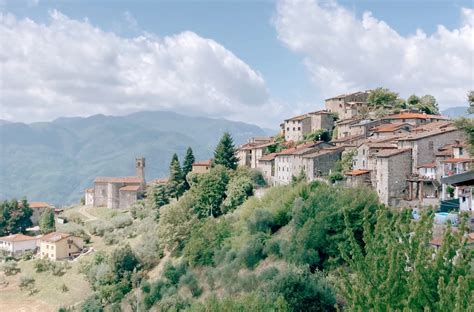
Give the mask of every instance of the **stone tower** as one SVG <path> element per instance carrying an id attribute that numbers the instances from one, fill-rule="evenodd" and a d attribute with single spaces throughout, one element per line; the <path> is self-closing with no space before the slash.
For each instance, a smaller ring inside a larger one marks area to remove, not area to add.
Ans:
<path id="1" fill-rule="evenodd" d="M 145 165 L 145 158 L 143 157 L 139 157 L 137 158 L 136 159 L 136 176 L 140 178 L 141 180 L 141 184 L 142 188 L 145 188 L 146 184 L 145 179 L 145 171 L 144 173 Z"/>

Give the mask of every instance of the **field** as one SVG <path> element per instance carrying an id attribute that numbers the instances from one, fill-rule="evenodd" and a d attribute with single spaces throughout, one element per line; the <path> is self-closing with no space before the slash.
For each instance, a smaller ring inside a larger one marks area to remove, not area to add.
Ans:
<path id="1" fill-rule="evenodd" d="M 17 262 L 18 267 L 21 271 L 14 275 L 7 276 L 2 272 L 0 272 L 0 311 L 6 311 L 10 312 L 17 311 L 36 311 L 40 312 L 57 311 L 60 307 L 71 306 L 76 306 L 89 296 L 92 291 L 89 284 L 84 275 L 79 272 L 79 268 L 83 262 L 88 260 L 94 253 L 93 251 L 91 254 L 85 255 L 74 261 L 69 262 L 71 267 L 61 276 L 55 276 L 50 272 L 36 273 L 34 267 L 34 260 L 21 260 Z M 104 208 L 96 208 L 84 206 L 79 206 L 69 209 L 64 212 L 64 216 L 74 219 L 87 225 L 88 222 L 99 220 L 108 220 L 117 215 L 127 213 L 120 211 L 114 211 Z M 106 245 L 102 237 L 91 235 L 91 241 L 88 246 L 96 250 L 110 251 L 115 245 Z M 21 277 L 31 277 L 35 279 L 35 289 L 38 291 L 30 295 L 29 291 L 20 289 L 19 284 Z M 131 239 L 122 238 L 133 246 L 137 241 L 138 237 Z M 58 223 L 57 228 L 58 232 L 62 230 L 72 223 L 62 225 Z"/>

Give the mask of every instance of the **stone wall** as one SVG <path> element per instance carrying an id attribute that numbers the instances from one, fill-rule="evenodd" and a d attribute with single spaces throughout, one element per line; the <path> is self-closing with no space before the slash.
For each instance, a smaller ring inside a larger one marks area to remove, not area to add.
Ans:
<path id="1" fill-rule="evenodd" d="M 135 191 L 119 191 L 119 204 L 118 208 L 121 209 L 125 209 L 129 207 L 137 201 L 137 192 Z"/>
<path id="2" fill-rule="evenodd" d="M 100 183 L 96 182 L 94 185 L 94 207 L 106 207 L 107 205 L 107 183 Z"/>

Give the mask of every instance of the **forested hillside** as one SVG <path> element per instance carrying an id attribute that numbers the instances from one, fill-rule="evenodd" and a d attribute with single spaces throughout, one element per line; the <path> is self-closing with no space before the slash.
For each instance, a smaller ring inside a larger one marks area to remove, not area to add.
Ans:
<path id="1" fill-rule="evenodd" d="M 0 122 L 0 199 L 19 198 L 25 196 L 32 201 L 47 201 L 57 205 L 79 202 L 85 188 L 89 187 L 96 176 L 118 176 L 134 174 L 134 159 L 138 154 L 147 158 L 146 177 L 150 179 L 165 176 L 171 155 L 176 152 L 182 157 L 188 145 L 193 147 L 197 159 L 205 159 L 210 157 L 217 141 L 222 132 L 229 131 L 238 143 L 245 142 L 249 137 L 262 135 L 266 132 L 257 126 L 220 119 L 191 117 L 170 112 L 142 112 L 125 116 L 117 117 L 98 115 L 86 118 L 61 118 L 51 122 L 27 124 L 21 123 Z"/>

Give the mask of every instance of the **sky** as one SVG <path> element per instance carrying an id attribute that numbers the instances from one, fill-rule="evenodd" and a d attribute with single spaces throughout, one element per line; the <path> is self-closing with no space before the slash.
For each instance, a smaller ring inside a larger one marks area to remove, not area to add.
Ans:
<path id="1" fill-rule="evenodd" d="M 304 0 L 254 1 L 90 1 L 0 0 L 0 119 L 28 122 L 49 121 L 62 116 L 121 115 L 144 110 L 168 110 L 194 115 L 224 118 L 254 123 L 264 127 L 277 128 L 280 121 L 293 115 L 324 108 L 324 99 L 338 94 L 384 86 L 395 91 L 405 98 L 412 94 L 433 94 L 442 109 L 466 105 L 466 93 L 474 88 L 474 13 L 472 1 L 413 0 L 389 1 L 382 0 L 364 1 L 349 0 L 331 1 Z"/>

